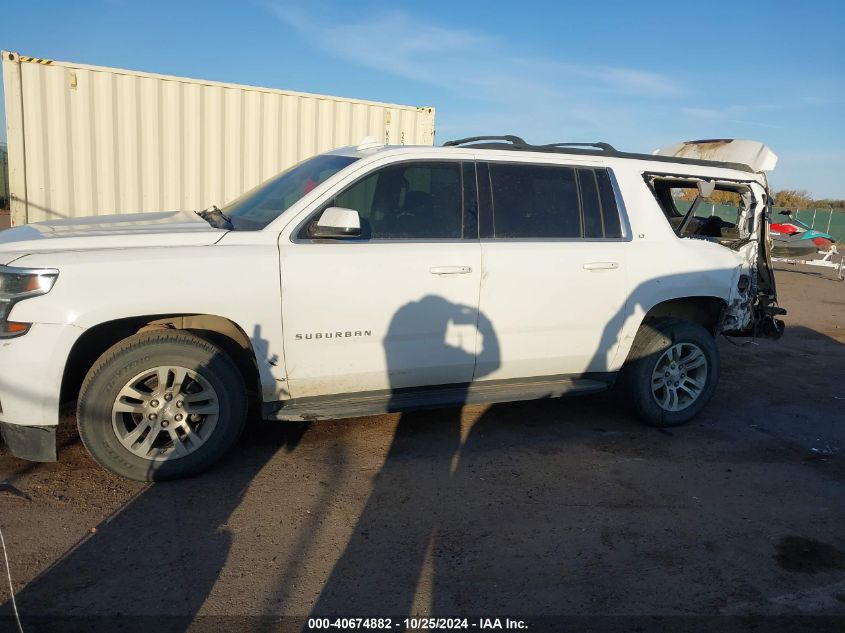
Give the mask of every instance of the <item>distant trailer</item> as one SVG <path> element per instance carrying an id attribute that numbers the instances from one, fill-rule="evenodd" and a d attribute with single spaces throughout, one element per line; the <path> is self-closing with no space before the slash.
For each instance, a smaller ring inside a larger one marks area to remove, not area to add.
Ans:
<path id="1" fill-rule="evenodd" d="M 367 135 L 387 144 L 433 145 L 435 108 L 407 106 L 192 79 L 28 57 L 2 51 L 8 149 L 9 187 L 12 225 L 80 216 L 170 210 L 199 210 L 214 204 L 221 206 L 261 182 L 304 159 L 336 147 L 358 144 Z"/>
<path id="2" fill-rule="evenodd" d="M 772 257 L 772 262 L 784 263 L 794 265 L 800 265 L 813 266 L 832 269 L 836 272 L 836 278 L 840 281 L 845 281 L 845 255 L 840 254 L 834 244 L 829 250 L 819 253 L 823 257 L 815 259 L 803 259 L 783 257 Z M 838 262 L 833 258 L 838 256 Z"/>

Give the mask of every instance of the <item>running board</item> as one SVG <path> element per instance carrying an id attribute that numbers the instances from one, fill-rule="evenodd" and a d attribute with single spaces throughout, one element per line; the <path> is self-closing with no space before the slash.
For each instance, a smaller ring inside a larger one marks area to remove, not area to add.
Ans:
<path id="1" fill-rule="evenodd" d="M 592 377 L 546 377 L 537 379 L 494 381 L 454 385 L 405 389 L 395 392 L 387 390 L 362 394 L 345 394 L 295 399 L 285 401 L 265 403 L 263 407 L 263 419 L 289 421 L 307 421 L 349 418 L 404 411 L 476 404 L 555 398 L 570 394 L 595 392 L 608 389 L 613 384 L 614 374 L 593 374 Z"/>

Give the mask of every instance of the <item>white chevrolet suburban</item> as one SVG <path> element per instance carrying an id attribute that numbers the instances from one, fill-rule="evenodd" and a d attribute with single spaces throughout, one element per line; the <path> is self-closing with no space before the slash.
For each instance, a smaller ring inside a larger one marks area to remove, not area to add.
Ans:
<path id="1" fill-rule="evenodd" d="M 604 143 L 531 145 L 515 136 L 466 138 L 437 147 L 390 147 L 368 141 L 307 159 L 219 209 L 95 217 L 31 224 L 0 232 L 0 429 L 10 451 L 23 459 L 55 461 L 60 403 L 76 401 L 79 433 L 90 454 L 107 469 L 136 480 L 161 480 L 193 475 L 210 466 L 234 445 L 251 410 L 269 420 L 318 420 L 430 407 L 541 398 L 606 389 L 618 382 L 641 420 L 659 426 L 682 424 L 698 414 L 713 395 L 720 369 L 716 335 L 778 337 L 783 328 L 767 249 L 768 171 L 777 158 L 766 146 L 752 141 L 714 140 L 683 143 L 647 155 L 621 152 Z M 714 216 L 713 191 L 735 198 L 734 218 Z"/>

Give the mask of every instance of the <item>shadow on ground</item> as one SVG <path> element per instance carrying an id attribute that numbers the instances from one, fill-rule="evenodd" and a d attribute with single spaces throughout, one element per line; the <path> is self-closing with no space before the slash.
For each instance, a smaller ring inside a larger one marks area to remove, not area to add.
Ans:
<path id="1" fill-rule="evenodd" d="M 256 424 L 233 455 L 212 472 L 194 480 L 150 486 L 20 592 L 19 604 L 25 616 L 109 616 L 89 623 L 112 631 L 115 615 L 185 616 L 169 622 L 168 630 L 185 630 L 194 616 L 281 615 L 333 614 L 346 616 L 431 614 L 444 616 L 591 615 L 845 614 L 845 583 L 842 576 L 845 429 L 841 425 L 843 387 L 830 376 L 845 373 L 844 345 L 829 337 L 798 326 L 780 343 L 765 342 L 740 350 L 723 343 L 723 382 L 703 416 L 684 428 L 661 431 L 637 426 L 617 396 L 609 395 L 422 412 L 302 426 Z M 278 630 L 272 621 L 250 621 L 255 630 Z M 802 369 L 784 375 L 783 364 Z M 32 631 L 48 622 L 34 619 Z"/>

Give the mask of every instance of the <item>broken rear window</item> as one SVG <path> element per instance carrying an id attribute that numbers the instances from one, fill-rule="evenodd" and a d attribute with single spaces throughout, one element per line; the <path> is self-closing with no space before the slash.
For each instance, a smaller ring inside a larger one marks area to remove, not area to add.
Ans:
<path id="1" fill-rule="evenodd" d="M 746 187 L 739 184 L 717 183 L 715 190 L 710 196 L 701 200 L 689 219 L 685 218 L 699 194 L 698 181 L 673 178 L 659 178 L 651 177 L 648 181 L 668 221 L 679 237 L 689 237 L 714 240 L 727 245 L 748 235 L 753 232 L 753 216 L 747 213 L 750 198 Z"/>

